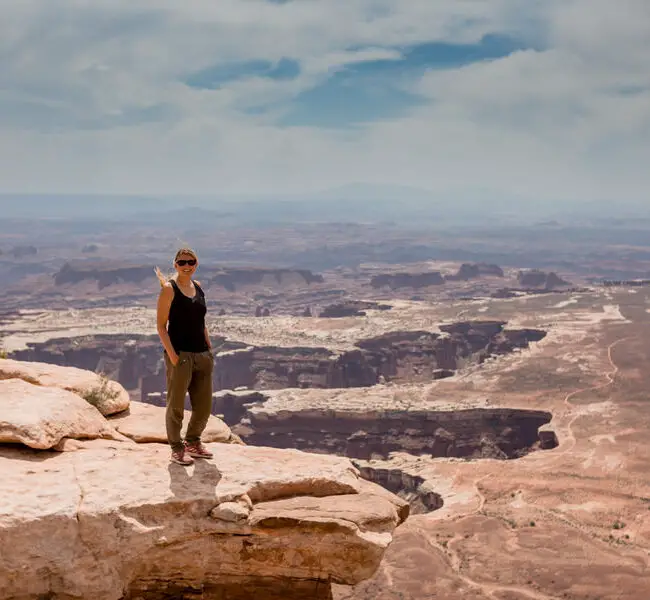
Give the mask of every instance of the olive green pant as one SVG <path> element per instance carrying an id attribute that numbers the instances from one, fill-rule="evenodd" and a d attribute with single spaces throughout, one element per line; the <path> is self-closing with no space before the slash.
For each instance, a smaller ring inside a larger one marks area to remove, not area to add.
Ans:
<path id="1" fill-rule="evenodd" d="M 188 391 L 192 409 L 190 419 L 185 437 L 185 441 L 189 444 L 198 442 L 207 424 L 212 409 L 212 373 L 214 365 L 214 358 L 210 351 L 198 353 L 180 351 L 177 365 L 172 364 L 167 354 L 164 352 L 166 368 L 167 386 L 166 428 L 168 441 L 173 450 L 178 450 L 184 447 L 181 435 L 184 413 L 185 398 Z"/>

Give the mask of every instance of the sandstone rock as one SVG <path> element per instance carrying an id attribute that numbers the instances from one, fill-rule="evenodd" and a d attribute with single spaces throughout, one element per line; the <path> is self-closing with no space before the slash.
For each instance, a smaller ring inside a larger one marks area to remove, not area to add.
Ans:
<path id="1" fill-rule="evenodd" d="M 128 394 L 119 383 L 104 379 L 96 373 L 72 367 L 67 367 L 35 362 L 26 362 L 9 359 L 0 359 L 0 380 L 16 378 L 40 386 L 59 388 L 73 392 L 82 397 L 91 397 L 94 405 L 105 416 L 117 413 L 128 409 L 130 400 Z"/>
<path id="2" fill-rule="evenodd" d="M 213 509 L 210 513 L 211 517 L 216 520 L 236 523 L 245 521 L 248 519 L 251 509 L 250 507 L 246 507 L 243 503 L 235 502 L 224 502 Z"/>
<path id="3" fill-rule="evenodd" d="M 189 590 L 214 592 L 214 597 L 298 598 L 291 593 L 317 581 L 326 589 L 329 581 L 352 585 L 373 574 L 391 540 L 394 528 L 404 519 L 403 502 L 381 490 L 374 492 L 347 459 L 285 450 L 228 445 L 212 446 L 216 458 L 198 461 L 188 469 L 169 463 L 167 450 L 158 444 L 128 445 L 49 455 L 46 461 L 35 451 L 0 447 L 0 529 L 3 543 L 0 547 L 0 598 L 101 598 L 105 600 L 180 597 Z M 240 596 L 237 590 L 246 588 L 252 595 Z"/>
<path id="4" fill-rule="evenodd" d="M 128 444 L 135 445 L 134 441 L 119 434 L 119 441 L 106 439 L 85 439 L 63 438 L 54 446 L 51 449 L 58 452 L 73 452 L 81 450 L 94 449 L 104 449 L 108 448 L 113 450 L 122 449 Z"/>
<path id="5" fill-rule="evenodd" d="M 59 388 L 38 386 L 19 379 L 8 379 L 0 381 L 0 443 L 19 443 L 36 449 L 50 449 L 64 438 L 103 438 L 114 439 L 118 437 L 117 433 L 107 422 L 100 412 L 76 394 Z"/>
<path id="6" fill-rule="evenodd" d="M 132 402 L 128 410 L 111 418 L 110 421 L 117 431 L 129 438 L 139 443 L 153 442 L 166 443 L 167 439 L 165 424 L 165 408 L 137 402 Z M 211 414 L 202 437 L 203 442 L 218 442 L 227 443 L 235 439 L 229 427 L 221 420 Z M 182 433 L 184 436 L 190 417 L 190 411 L 185 411 L 184 425 Z"/>

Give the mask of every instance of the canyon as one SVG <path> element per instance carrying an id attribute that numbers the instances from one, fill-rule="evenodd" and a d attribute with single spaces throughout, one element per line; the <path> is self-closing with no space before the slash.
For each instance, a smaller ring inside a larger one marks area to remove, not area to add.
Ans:
<path id="1" fill-rule="evenodd" d="M 319 407 L 318 403 L 311 404 L 308 397 L 299 403 L 294 395 L 285 402 L 276 395 L 274 403 L 282 402 L 282 408 L 275 408 L 262 402 L 249 407 L 239 425 L 234 424 L 234 430 L 246 443 L 281 448 L 296 448 L 313 452 L 334 454 L 361 459 L 381 458 L 386 459 L 394 452 L 405 452 L 419 456 L 473 459 L 483 458 L 502 459 L 518 458 L 536 449 L 548 449 L 557 446 L 557 442 L 540 440 L 539 428 L 551 422 L 552 416 L 549 412 L 520 409 L 474 408 L 451 410 L 411 410 L 369 409 L 365 411 L 331 407 Z"/>
<path id="2" fill-rule="evenodd" d="M 238 302 L 221 317 L 219 302 L 211 309 L 209 325 L 215 352 L 213 418 L 221 426 L 209 430 L 222 441 L 206 442 L 223 449 L 214 463 L 223 477 L 216 490 L 231 481 L 235 469 L 268 473 L 282 467 L 303 474 L 291 451 L 309 455 L 305 477 L 340 459 L 354 475 L 355 492 L 320 497 L 303 487 L 298 497 L 259 500 L 223 502 L 217 522 L 205 509 L 213 500 L 212 467 L 196 467 L 185 477 L 167 472 L 161 411 L 165 401 L 161 356 L 150 306 L 18 311 L 6 308 L 0 327 L 9 356 L 32 364 L 53 362 L 105 373 L 122 384 L 131 399 L 130 415 L 106 418 L 120 439 L 64 440 L 43 464 L 74 489 L 67 473 L 75 469 L 90 504 L 81 503 L 79 540 L 114 527 L 108 513 L 155 540 L 148 528 L 170 527 L 158 511 L 176 510 L 166 503 L 160 509 L 136 498 L 137 510 L 106 503 L 106 514 L 89 513 L 114 470 L 103 479 L 93 470 L 117 457 L 115 468 L 136 475 L 132 481 L 162 494 L 190 489 L 200 496 L 173 500 L 191 512 L 210 535 L 192 539 L 191 520 L 184 521 L 171 546 L 184 547 L 181 537 L 189 534 L 193 544 L 234 549 L 231 557 L 251 556 L 247 571 L 212 570 L 201 585 L 166 567 L 156 574 L 129 555 L 126 563 L 109 562 L 120 574 L 135 566 L 136 579 L 120 580 L 126 598 L 213 597 L 239 593 L 243 599 L 263 593 L 280 598 L 307 597 L 347 600 L 532 598 L 578 600 L 635 598 L 646 591 L 650 527 L 645 466 L 650 456 L 644 435 L 648 419 L 644 394 L 648 292 L 644 286 L 583 286 L 579 277 L 560 275 L 580 286 L 547 289 L 548 276 L 519 284 L 516 272 L 506 269 L 473 276 L 476 268 L 450 263 L 409 268 L 410 273 L 439 271 L 445 284 L 415 289 L 370 286 L 373 275 L 408 271 L 370 264 L 357 272 L 323 273 L 324 282 L 302 283 L 291 294 L 276 282 L 234 288 Z M 315 578 L 285 571 L 270 584 L 252 555 L 280 557 L 296 568 L 280 545 L 294 544 L 306 562 L 322 560 L 307 548 L 362 548 L 375 558 L 354 573 L 335 567 Z M 12 471 L 36 452 L 0 444 L 0 459 L 13 484 L 28 475 Z M 380 551 L 355 538 L 374 539 L 393 524 L 392 541 Z M 347 534 L 333 533 L 356 504 L 365 512 L 354 516 Z M 245 526 L 230 538 L 212 528 L 239 527 L 246 512 Z M 270 315 L 253 318 L 254 306 L 271 307 Z M 146 477 L 131 463 L 135 456 L 151 471 Z M 24 466 L 46 477 L 38 461 Z M 367 526 L 377 510 L 384 525 Z M 369 500 L 390 493 L 388 504 Z M 116 282 L 102 291 L 126 289 Z M 319 534 L 296 530 L 315 527 Z"/>
<path id="3" fill-rule="evenodd" d="M 348 350 L 308 346 L 257 346 L 216 336 L 212 339 L 215 350 L 214 390 L 244 387 L 252 389 L 367 387 L 384 382 L 424 381 L 450 375 L 469 363 L 480 363 L 489 358 L 506 354 L 544 339 L 545 331 L 535 329 L 505 329 L 507 323 L 502 321 L 475 321 L 439 325 L 439 331 L 397 331 L 358 341 Z M 16 359 L 74 366 L 85 369 L 104 372 L 146 401 L 150 394 L 163 393 L 165 384 L 160 343 L 157 336 L 129 335 L 94 335 L 75 338 L 55 338 L 42 343 L 28 342 L 28 348 L 10 353 Z"/>

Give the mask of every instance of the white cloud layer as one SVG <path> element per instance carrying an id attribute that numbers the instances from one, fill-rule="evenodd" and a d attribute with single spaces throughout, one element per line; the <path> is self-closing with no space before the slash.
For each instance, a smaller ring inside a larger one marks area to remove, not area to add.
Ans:
<path id="1" fill-rule="evenodd" d="M 547 199 L 644 201 L 650 188 L 650 6 L 647 0 L 349 0 L 295 0 L 282 4 L 253 0 L 3 0 L 0 24 L 0 186 L 3 191 L 41 192 L 168 193 L 280 192 L 311 190 L 357 181 L 406 184 L 455 195 L 483 190 L 487 201 L 502 194 L 540 202 Z M 443 70 L 431 70 L 408 82 L 410 92 L 421 94 L 427 101 L 401 116 L 341 129 L 280 126 L 278 119 L 295 96 L 318 85 L 348 63 L 400 58 L 396 47 L 433 41 L 473 44 L 491 32 L 521 37 L 540 50 L 524 50 L 499 59 Z M 285 57 L 300 61 L 302 73 L 294 79 L 247 78 L 228 83 L 217 89 L 195 89 L 183 83 L 190 75 L 221 63 L 264 59 L 273 62 Z"/>

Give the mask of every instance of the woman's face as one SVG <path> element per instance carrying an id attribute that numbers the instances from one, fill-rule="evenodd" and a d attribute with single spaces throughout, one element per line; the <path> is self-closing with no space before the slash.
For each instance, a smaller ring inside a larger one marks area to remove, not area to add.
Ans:
<path id="1" fill-rule="evenodd" d="M 198 265 L 198 260 L 194 256 L 187 254 L 182 254 L 177 257 L 175 261 L 174 266 L 177 272 L 180 276 L 187 277 L 191 277 L 195 272 Z"/>

